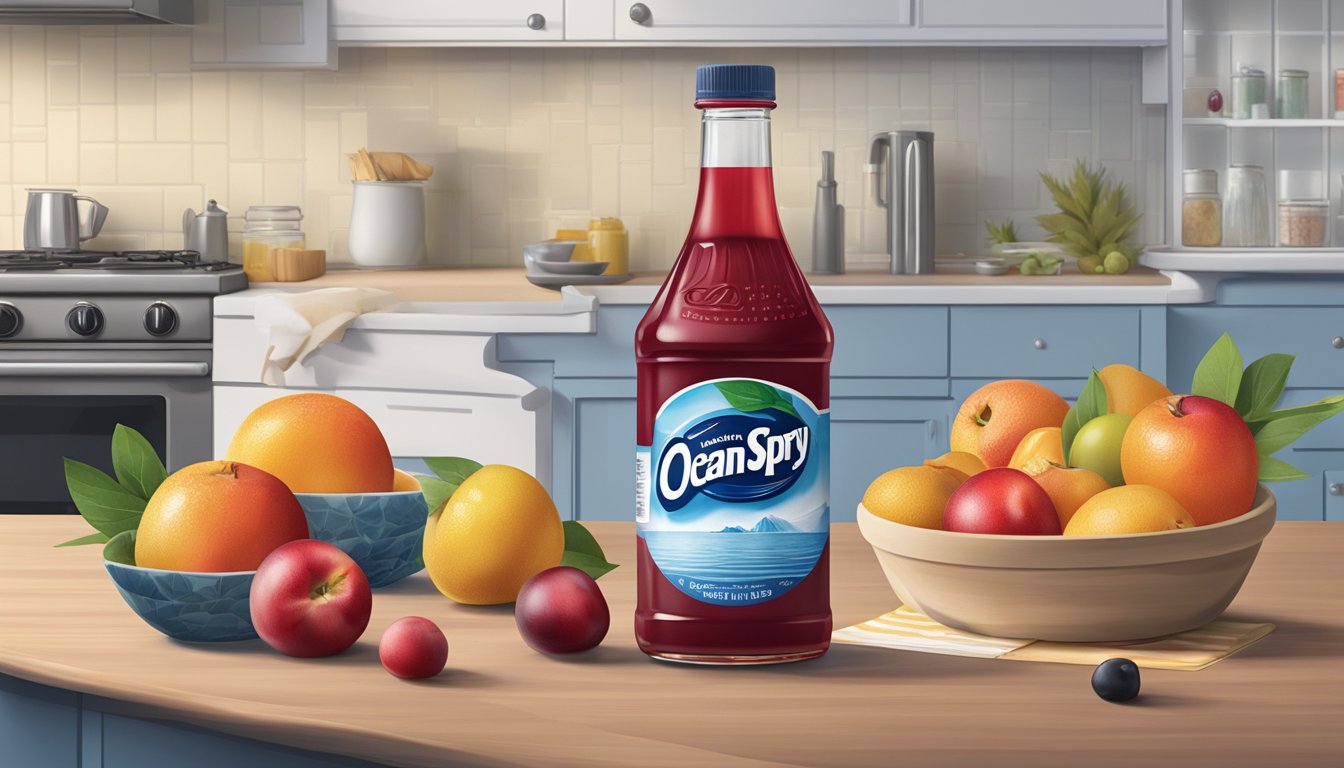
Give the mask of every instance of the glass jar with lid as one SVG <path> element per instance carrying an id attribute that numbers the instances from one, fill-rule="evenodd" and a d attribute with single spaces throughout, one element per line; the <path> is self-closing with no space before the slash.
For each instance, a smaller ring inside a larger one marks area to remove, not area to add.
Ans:
<path id="1" fill-rule="evenodd" d="M 1228 167 L 1223 209 L 1223 246 L 1270 246 L 1269 211 L 1269 201 L 1267 185 L 1263 167 L 1258 165 L 1234 164 Z"/>
<path id="2" fill-rule="evenodd" d="M 304 233 L 301 229 L 302 212 L 299 206 L 250 206 L 245 213 L 245 226 L 243 232 L 243 268 L 250 282 L 273 282 L 272 252 L 278 248 L 305 248 L 306 242 Z"/>
<path id="3" fill-rule="evenodd" d="M 1258 104 L 1266 104 L 1266 76 L 1264 70 L 1252 65 L 1242 64 L 1231 78 L 1231 118 L 1248 119 L 1254 116 L 1254 106 Z"/>
<path id="4" fill-rule="evenodd" d="M 1183 178 L 1182 222 L 1182 246 L 1215 247 L 1222 244 L 1222 202 L 1218 190 L 1218 175 L 1215 169 L 1193 169 L 1184 171 Z"/>
<path id="5" fill-rule="evenodd" d="M 1309 76 L 1307 70 L 1295 69 L 1283 69 L 1279 71 L 1276 90 L 1276 117 L 1283 119 L 1307 119 L 1308 105 L 1308 88 Z"/>
<path id="6" fill-rule="evenodd" d="M 1319 170 L 1285 170 L 1279 170 L 1277 219 L 1278 245 L 1282 247 L 1320 247 L 1325 245 L 1330 203 L 1324 197 L 1324 173 Z"/>

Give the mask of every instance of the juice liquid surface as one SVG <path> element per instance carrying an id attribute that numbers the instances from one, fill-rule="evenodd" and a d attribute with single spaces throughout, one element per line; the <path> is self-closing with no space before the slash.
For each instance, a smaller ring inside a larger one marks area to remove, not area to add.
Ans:
<path id="1" fill-rule="evenodd" d="M 784 451 L 809 449 L 797 487 L 813 482 L 809 505 L 827 493 L 829 462 L 829 365 L 833 341 L 831 328 L 790 252 L 778 220 L 770 166 L 760 167 L 702 167 L 700 196 L 688 238 L 666 282 L 636 331 L 638 381 L 637 444 L 641 451 L 654 446 L 656 419 L 681 394 L 710 382 L 746 380 L 767 383 L 793 405 L 705 420 L 685 428 L 689 438 L 729 422 L 769 414 L 783 424 L 773 431 L 784 431 L 795 424 L 789 413 L 810 413 L 809 404 L 825 416 L 809 443 L 785 444 Z M 724 664 L 770 663 L 811 658 L 825 653 L 830 637 L 828 507 L 815 527 L 797 523 L 807 534 L 785 534 L 814 547 L 804 559 L 817 558 L 801 580 L 778 579 L 762 590 L 695 591 L 679 576 L 668 577 L 657 561 L 642 530 L 638 543 L 638 595 L 635 628 L 639 647 L 651 656 L 668 660 Z M 701 535 L 690 555 L 704 572 L 714 573 L 719 566 L 740 581 L 750 573 L 751 541 L 763 541 L 761 532 L 726 532 Z M 737 563 L 714 562 L 718 541 L 735 548 Z M 751 504 L 722 503 L 723 510 L 743 509 L 747 521 L 753 517 Z M 761 492 L 754 486 L 744 491 L 718 488 L 716 497 Z M 715 604 L 715 596 L 749 604 Z M 785 475 L 792 464 L 782 460 L 780 472 Z M 661 482 L 655 471 L 647 482 Z M 757 528 L 770 525 L 767 514 Z M 777 482 L 794 482 L 792 475 Z"/>

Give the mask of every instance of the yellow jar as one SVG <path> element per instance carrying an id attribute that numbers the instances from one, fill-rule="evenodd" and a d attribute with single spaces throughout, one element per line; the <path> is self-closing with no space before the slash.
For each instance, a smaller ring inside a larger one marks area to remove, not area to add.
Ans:
<path id="1" fill-rule="evenodd" d="M 243 268 L 250 282 L 270 282 L 274 280 L 271 253 L 276 248 L 305 248 L 305 236 L 300 227 L 303 212 L 296 206 L 252 206 L 247 209 L 242 240 Z"/>
<path id="2" fill-rule="evenodd" d="M 609 217 L 589 220 L 588 243 L 592 253 L 591 260 L 609 262 L 603 275 L 624 275 L 629 273 L 629 236 L 624 224 L 619 218 Z"/>
<path id="3" fill-rule="evenodd" d="M 556 229 L 555 240 L 570 241 L 580 241 L 573 251 L 570 260 L 591 262 L 595 260 L 591 248 L 588 243 L 589 234 L 587 230 L 581 229 Z"/>

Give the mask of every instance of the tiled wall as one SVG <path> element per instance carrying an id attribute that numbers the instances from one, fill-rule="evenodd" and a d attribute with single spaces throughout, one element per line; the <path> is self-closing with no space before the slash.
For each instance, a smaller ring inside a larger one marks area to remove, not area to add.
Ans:
<path id="1" fill-rule="evenodd" d="M 1102 162 L 1134 189 L 1149 241 L 1162 238 L 1163 110 L 1139 104 L 1140 58 L 1135 50 L 873 49 L 345 49 L 337 72 L 191 71 L 191 34 L 172 28 L 0 28 L 0 182 L 11 189 L 9 208 L 0 205 L 0 247 L 20 247 L 25 187 L 75 186 L 112 207 L 101 248 L 179 247 L 181 212 L 211 196 L 233 211 L 235 231 L 248 204 L 301 204 L 310 246 L 327 248 L 333 261 L 349 260 L 345 242 L 352 195 L 345 155 L 359 147 L 410 152 L 437 169 L 427 188 L 430 260 L 451 265 L 515 265 L 521 245 L 597 215 L 620 215 L 631 229 L 633 268 L 666 268 L 682 241 L 695 197 L 699 146 L 698 113 L 691 107 L 694 67 L 709 60 L 756 61 L 776 66 L 780 107 L 773 118 L 776 183 L 782 218 L 799 260 L 810 264 L 810 227 L 821 149 L 835 149 L 851 264 L 883 250 L 883 213 L 872 205 L 864 166 L 871 134 L 901 126 L 936 131 L 938 251 L 973 251 L 981 247 L 983 219 L 1013 217 L 1027 237 L 1040 235 L 1031 218 L 1048 204 L 1036 172 L 1066 170 L 1076 156 Z"/>

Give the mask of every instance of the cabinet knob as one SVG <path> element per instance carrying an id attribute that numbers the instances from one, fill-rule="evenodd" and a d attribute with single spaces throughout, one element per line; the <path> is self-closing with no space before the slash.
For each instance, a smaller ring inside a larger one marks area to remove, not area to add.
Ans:
<path id="1" fill-rule="evenodd" d="M 635 3 L 629 7 L 629 17 L 634 23 L 643 25 L 651 21 L 652 15 L 650 8 L 645 3 Z"/>
<path id="2" fill-rule="evenodd" d="M 1334 348 L 1339 349 L 1344 349 L 1344 337 L 1337 336 L 1332 339 L 1331 343 Z"/>
<path id="3" fill-rule="evenodd" d="M 546 22 L 544 15 L 537 13 L 533 13 L 527 17 L 526 22 L 527 27 L 533 30 L 541 30 L 545 28 Z"/>
<path id="4" fill-rule="evenodd" d="M 1339 496 L 1344 495 L 1344 484 L 1334 483 L 1329 486 L 1329 491 L 1330 495 Z"/>
<path id="5" fill-rule="evenodd" d="M 1036 338 L 1033 343 L 1033 347 L 1038 350 L 1043 350 L 1048 346 L 1045 340 L 1041 338 Z"/>

